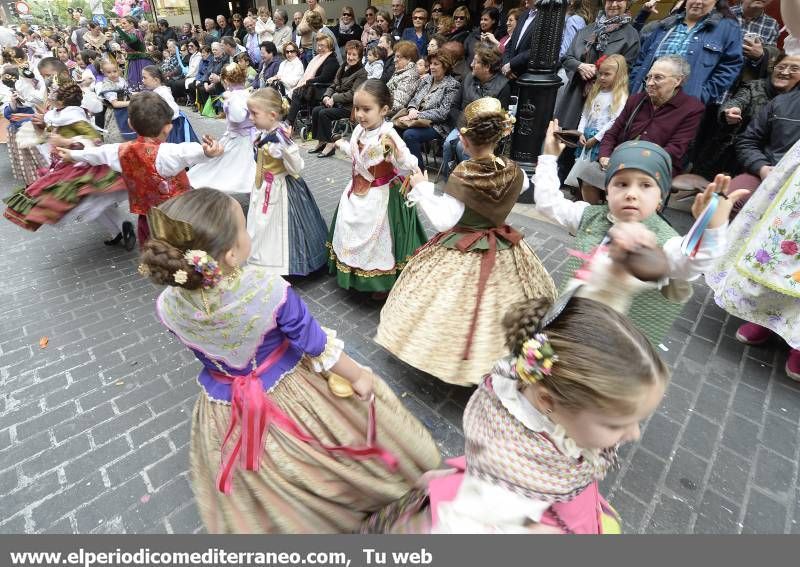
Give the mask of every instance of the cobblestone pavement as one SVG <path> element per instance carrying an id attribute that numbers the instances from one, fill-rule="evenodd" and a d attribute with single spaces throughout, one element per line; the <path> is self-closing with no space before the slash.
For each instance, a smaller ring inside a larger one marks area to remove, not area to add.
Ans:
<path id="1" fill-rule="evenodd" d="M 159 290 L 138 278 L 135 254 L 101 245 L 102 231 L 92 223 L 28 233 L 7 222 L 0 222 L 0 305 L 0 533 L 202 532 L 188 477 L 189 421 L 198 390 L 195 379 L 200 364 L 155 321 L 153 300 Z M 800 531 L 800 492 L 798 488 L 798 424 L 800 420 L 800 386 L 784 377 L 785 349 L 777 344 L 745 348 L 733 338 L 738 322 L 714 305 L 707 288 L 697 283 L 694 295 L 664 344 L 663 355 L 675 372 L 664 403 L 646 425 L 641 443 L 622 449 L 621 468 L 607 477 L 601 488 L 622 516 L 627 533 L 779 533 Z M 471 391 L 445 385 L 397 361 L 372 341 L 381 305 L 360 295 L 343 291 L 326 275 L 316 275 L 294 283 L 321 323 L 338 329 L 351 355 L 375 368 L 401 396 L 403 401 L 431 430 L 445 455 L 462 453 L 461 414 Z M 345 161 L 307 156 L 304 175 L 329 221 L 350 171 Z M 511 218 L 559 281 L 569 237 L 559 229 L 523 214 Z M 6 196 L 14 185 L 5 152 L 0 149 L 0 195 Z M 199 131 L 220 134 L 222 121 L 194 120 Z M 688 223 L 684 213 L 671 213 L 677 225 Z M 40 348 L 40 337 L 49 337 L 47 348 Z"/>

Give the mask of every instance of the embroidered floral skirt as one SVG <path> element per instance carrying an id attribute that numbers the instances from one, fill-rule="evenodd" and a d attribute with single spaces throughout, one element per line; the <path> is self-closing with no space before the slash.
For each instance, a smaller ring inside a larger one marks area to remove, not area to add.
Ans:
<path id="1" fill-rule="evenodd" d="M 768 328 L 783 338 L 791 348 L 800 349 L 800 326 L 797 322 L 800 317 L 800 140 L 779 162 L 773 171 L 761 184 L 728 227 L 727 248 L 714 267 L 706 273 L 706 281 L 713 291 L 716 303 L 732 315 Z"/>
<path id="2" fill-rule="evenodd" d="M 341 203 L 334 215 L 330 228 L 327 245 L 329 252 L 328 266 L 330 274 L 335 274 L 340 287 L 366 292 L 387 292 L 391 290 L 401 271 L 416 250 L 426 242 L 427 238 L 415 208 L 406 207 L 404 198 L 399 192 L 400 184 L 397 180 L 389 188 L 386 208 L 391 239 L 390 247 L 396 263 L 388 269 L 365 269 L 349 265 L 337 256 L 333 245 Z M 373 236 L 381 238 L 382 232 L 376 231 Z M 359 199 L 355 195 L 351 199 Z M 359 235 L 365 237 L 369 235 Z"/>
<path id="3" fill-rule="evenodd" d="M 16 192 L 4 200 L 7 206 L 4 216 L 23 228 L 34 231 L 44 224 L 56 224 L 79 206 L 83 209 L 82 220 L 92 221 L 108 207 L 127 199 L 127 186 L 120 176 L 107 166 L 89 166 L 82 164 L 59 162 L 48 172 L 26 188 Z M 94 206 L 81 206 L 88 203 L 90 199 L 95 201 Z M 98 199 L 114 193 L 115 197 Z"/>
<path id="4" fill-rule="evenodd" d="M 505 344 L 502 320 L 506 312 L 517 302 L 544 296 L 555 298 L 556 292 L 553 281 L 531 248 L 523 241 L 516 246 L 497 252 L 496 261 L 486 285 L 474 331 L 469 358 L 464 357 L 475 306 L 483 251 L 463 252 L 437 245 L 424 248 L 409 261 L 383 307 L 375 340 L 401 360 L 446 382 L 465 386 L 478 384 L 496 360 L 508 354 Z"/>
<path id="5" fill-rule="evenodd" d="M 377 443 L 395 456 L 400 464 L 393 474 L 377 459 L 358 460 L 325 452 L 273 427 L 268 430 L 259 472 L 235 469 L 232 494 L 226 495 L 217 490 L 215 482 L 220 465 L 220 448 L 231 417 L 231 406 L 210 401 L 205 393 L 201 393 L 194 410 L 190 450 L 192 484 L 201 517 L 209 533 L 350 533 L 358 530 L 367 516 L 406 494 L 423 472 L 440 466 L 440 457 L 434 441 L 421 423 L 409 413 L 386 384 L 378 379 L 375 385 L 377 428 Z M 272 400 L 305 431 L 324 444 L 357 446 L 365 443 L 368 419 L 367 404 L 355 398 L 337 398 L 331 393 L 325 380 L 303 361 L 269 393 Z"/>

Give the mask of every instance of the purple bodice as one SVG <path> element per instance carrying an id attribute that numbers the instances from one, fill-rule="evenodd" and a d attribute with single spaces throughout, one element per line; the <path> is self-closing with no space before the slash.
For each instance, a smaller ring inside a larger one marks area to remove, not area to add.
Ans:
<path id="1" fill-rule="evenodd" d="M 277 326 L 266 333 L 256 351 L 255 360 L 257 366 L 288 339 L 290 344 L 286 351 L 260 378 L 265 391 L 272 389 L 284 375 L 293 369 L 305 354 L 313 357 L 321 355 L 326 348 L 327 335 L 310 313 L 305 304 L 290 287 L 287 291 L 286 301 L 277 309 L 275 315 Z M 231 402 L 231 385 L 220 382 L 214 379 L 209 371 L 219 371 L 218 366 L 203 353 L 196 349 L 191 349 L 204 366 L 197 380 L 212 400 Z M 232 376 L 246 374 L 253 369 L 251 362 L 243 369 L 236 369 L 220 362 L 220 366 Z"/>

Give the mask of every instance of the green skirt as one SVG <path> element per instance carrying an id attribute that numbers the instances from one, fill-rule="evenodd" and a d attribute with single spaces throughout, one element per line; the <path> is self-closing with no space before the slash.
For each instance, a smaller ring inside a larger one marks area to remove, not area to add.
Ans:
<path id="1" fill-rule="evenodd" d="M 338 259 L 332 245 L 338 214 L 338 205 L 331 224 L 326 245 L 329 251 L 328 265 L 330 274 L 335 274 L 339 286 L 345 289 L 353 289 L 364 292 L 386 292 L 390 291 L 405 265 L 419 247 L 428 240 L 415 208 L 406 206 L 404 197 L 400 192 L 401 182 L 397 180 L 390 185 L 388 205 L 388 213 L 395 264 L 390 270 L 364 270 L 347 265 Z"/>

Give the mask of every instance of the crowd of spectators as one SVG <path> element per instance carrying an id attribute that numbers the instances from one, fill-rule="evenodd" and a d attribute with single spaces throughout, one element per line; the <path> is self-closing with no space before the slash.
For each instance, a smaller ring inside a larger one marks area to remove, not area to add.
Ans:
<path id="1" fill-rule="evenodd" d="M 207 18 L 202 25 L 170 26 L 166 20 L 137 24 L 149 58 L 159 66 L 174 96 L 201 111 L 209 97 L 217 97 L 224 91 L 220 76 L 223 66 L 234 61 L 247 69 L 247 87 L 275 86 L 291 102 L 290 123 L 303 111 L 322 156 L 330 155 L 333 122 L 350 117 L 354 89 L 366 78 L 381 78 L 389 87 L 395 100 L 390 116 L 414 155 L 421 160 L 423 151 L 438 141 L 444 158 L 444 175 L 465 156 L 457 137 L 464 107 L 480 96 L 496 96 L 508 107 L 519 77 L 526 72 L 537 13 L 528 0 L 509 10 L 501 0 L 485 0 L 477 13 L 447 0 L 408 11 L 403 0 L 392 0 L 390 11 L 368 6 L 361 15 L 348 5 L 331 19 L 317 0 L 310 0 L 306 11 L 290 13 L 282 8 Z M 616 146 L 629 139 L 645 139 L 663 146 L 672 157 L 674 174 L 690 171 L 709 177 L 722 170 L 738 176 L 737 185 L 755 186 L 800 135 L 800 92 L 800 55 L 786 55 L 778 49 L 779 24 L 764 11 L 771 0 L 745 0 L 730 8 L 726 0 L 679 0 L 657 20 L 652 15 L 661 9 L 655 0 L 648 0 L 634 18 L 629 0 L 569 0 L 560 53 L 560 73 L 565 80 L 554 111 L 562 129 L 576 129 L 587 110 L 587 95 L 596 81 L 601 62 L 616 53 L 626 60 L 630 96 L 609 126 L 581 141 L 600 147 L 594 153 L 600 169 Z M 55 55 L 79 76 L 88 69 L 97 76 L 97 61 L 104 57 L 125 58 L 113 28 L 105 29 L 82 18 L 70 30 L 50 33 L 21 32 L 21 48 L 36 56 Z M 565 154 L 560 171 L 565 178 L 575 156 Z"/>

